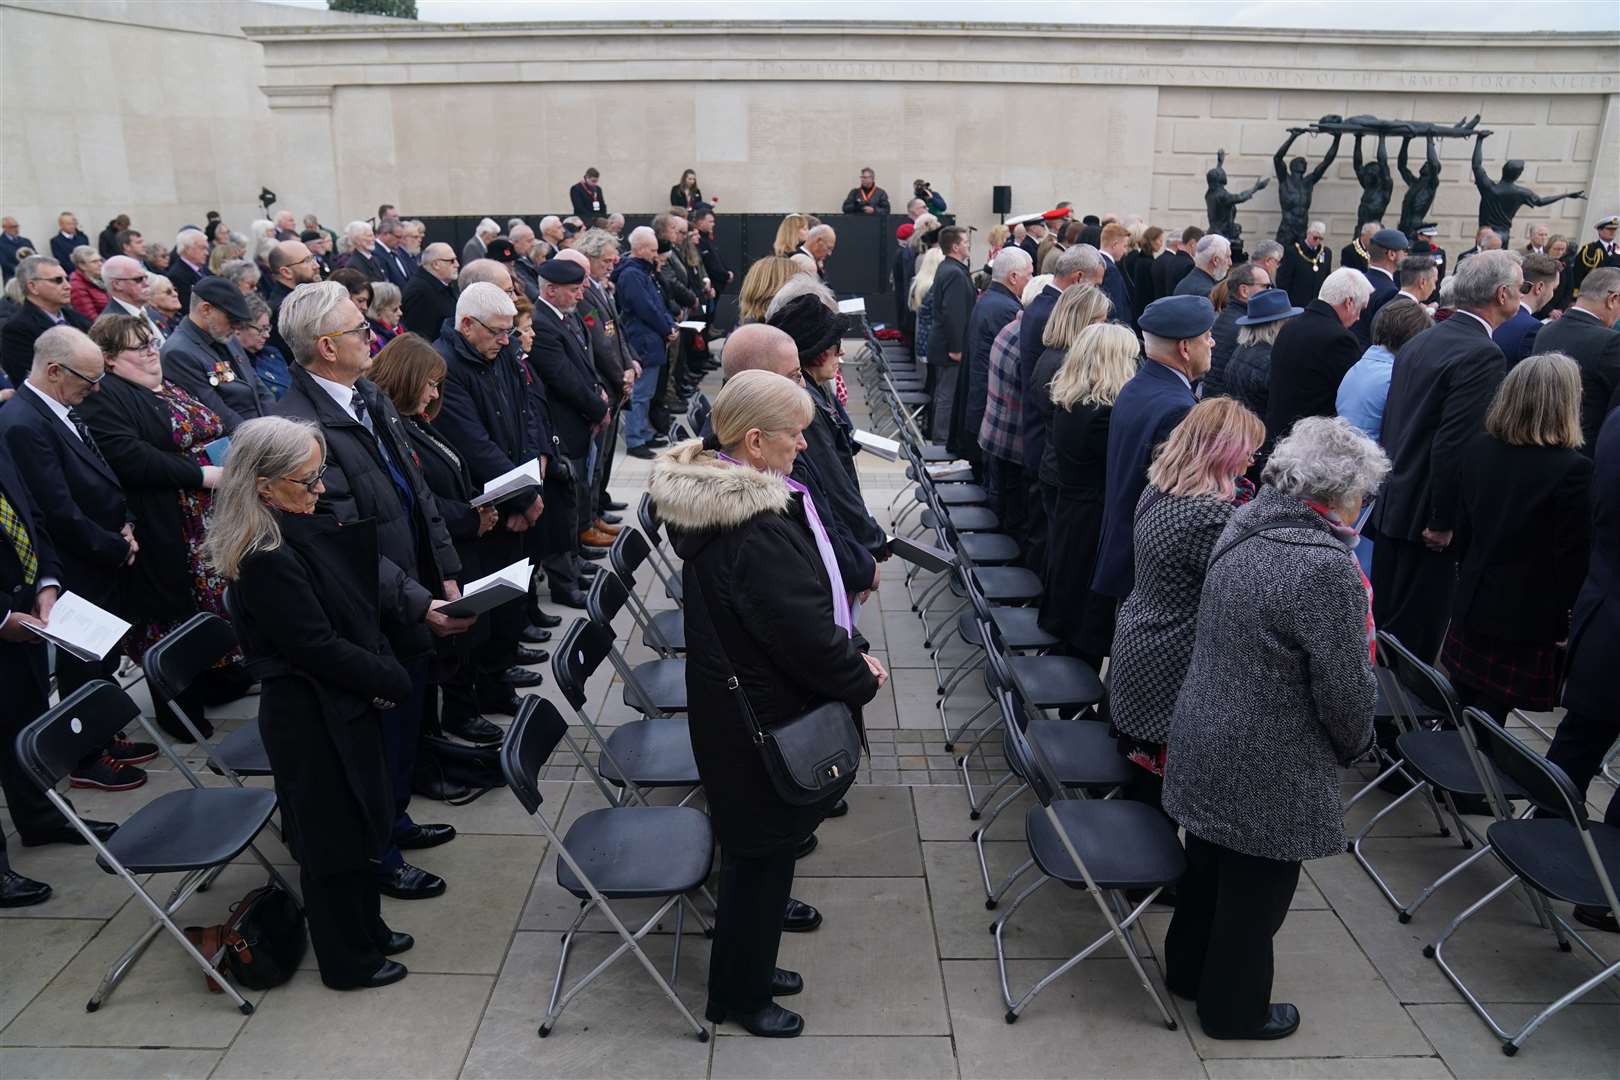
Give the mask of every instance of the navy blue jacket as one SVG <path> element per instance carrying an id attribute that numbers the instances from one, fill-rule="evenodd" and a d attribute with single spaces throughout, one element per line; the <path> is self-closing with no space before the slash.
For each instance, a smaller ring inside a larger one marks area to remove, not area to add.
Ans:
<path id="1" fill-rule="evenodd" d="M 1522 305 L 1516 314 L 1506 322 L 1496 328 L 1491 337 L 1504 353 L 1508 370 L 1530 354 L 1535 340 L 1542 323 Z"/>
<path id="2" fill-rule="evenodd" d="M 71 259 L 71 252 L 78 246 L 96 246 L 93 240 L 81 231 L 77 231 L 70 237 L 65 237 L 59 231 L 52 235 L 49 243 L 50 249 L 48 253 L 57 260 L 64 270 L 70 273 L 74 265 Z"/>
<path id="3" fill-rule="evenodd" d="M 612 274 L 620 324 L 637 358 L 645 369 L 666 363 L 666 341 L 675 324 L 668 311 L 663 298 L 654 280 L 656 270 L 653 264 L 638 258 L 627 258 L 619 263 Z"/>
<path id="4" fill-rule="evenodd" d="M 534 440 L 535 430 L 528 414 L 528 379 L 525 370 L 503 351 L 493 362 L 482 359 L 447 318 L 434 345 L 448 366 L 440 411 L 432 425 L 464 459 L 474 482 L 480 486 L 543 452 Z"/>
<path id="5" fill-rule="evenodd" d="M 27 247 L 38 253 L 38 247 L 28 238 L 21 235 L 14 237 L 0 233 L 0 280 L 8 281 L 15 274 L 19 260 L 17 253 L 20 248 Z"/>
<path id="6" fill-rule="evenodd" d="M 163 343 L 161 354 L 163 377 L 178 385 L 220 417 L 227 435 L 247 419 L 270 415 L 275 411 L 276 397 L 258 376 L 255 367 L 234 335 L 224 343 L 217 343 L 187 316 L 182 316 L 175 329 Z M 233 378 L 220 378 L 221 371 Z"/>
<path id="7" fill-rule="evenodd" d="M 1113 307 L 1111 320 L 1134 327 L 1134 310 L 1129 287 L 1119 266 L 1106 255 L 1103 255 L 1105 269 L 1101 289 L 1109 298 Z"/>
<path id="8" fill-rule="evenodd" d="M 1002 283 L 992 283 L 980 296 L 969 319 L 967 338 L 968 352 L 966 358 L 969 363 L 966 400 L 959 405 L 963 412 L 964 422 L 961 430 L 966 441 L 976 446 L 985 411 L 988 394 L 988 368 L 991 348 L 996 337 L 1005 326 L 1020 314 L 1023 305 Z"/>
<path id="9" fill-rule="evenodd" d="M 1123 601 L 1134 585 L 1134 517 L 1138 501 L 1147 483 L 1147 473 L 1154 450 L 1197 403 L 1193 392 L 1177 371 L 1155 361 L 1144 359 L 1136 375 L 1124 386 L 1114 404 L 1109 425 L 1106 487 L 1102 528 L 1092 590 Z"/>
<path id="10" fill-rule="evenodd" d="M 1372 296 L 1363 311 L 1354 329 L 1357 338 L 1363 351 L 1372 344 L 1371 327 L 1374 318 L 1383 305 L 1396 296 L 1399 292 L 1399 286 L 1393 278 L 1377 269 L 1366 268 L 1361 271 L 1371 284 L 1373 288 Z"/>
<path id="11" fill-rule="evenodd" d="M 1620 410 L 1607 415 L 1596 441 L 1593 472 L 1589 490 L 1591 545 L 1586 578 L 1575 602 L 1569 640 L 1565 704 L 1570 710 L 1595 715 L 1614 715 L 1620 708 L 1620 681 L 1613 676 L 1620 663 Z"/>

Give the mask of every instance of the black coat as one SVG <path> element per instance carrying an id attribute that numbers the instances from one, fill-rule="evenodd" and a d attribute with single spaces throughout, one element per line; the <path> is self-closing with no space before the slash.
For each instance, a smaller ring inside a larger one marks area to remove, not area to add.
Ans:
<path id="1" fill-rule="evenodd" d="M 444 322 L 454 317 L 457 295 L 454 285 L 441 282 L 424 267 L 419 266 L 402 290 L 402 323 L 406 329 L 429 341 L 436 339 Z"/>
<path id="2" fill-rule="evenodd" d="M 1332 252 L 1324 247 L 1318 247 L 1314 263 L 1302 242 L 1294 241 L 1289 244 L 1277 273 L 1276 287 L 1281 288 L 1288 292 L 1291 305 L 1303 307 L 1316 299 L 1322 283 L 1332 269 L 1333 257 Z"/>
<path id="3" fill-rule="evenodd" d="M 534 442 L 527 411 L 527 377 L 520 364 L 502 352 L 490 363 L 476 353 L 452 324 L 446 323 L 434 346 L 447 363 L 441 410 L 433 424 L 466 462 L 473 479 L 479 486 L 538 455 L 540 449 Z"/>
<path id="4" fill-rule="evenodd" d="M 1195 266 L 1190 253 L 1183 251 L 1166 251 L 1154 260 L 1150 271 L 1155 299 L 1173 295 L 1179 283 Z"/>
<path id="5" fill-rule="evenodd" d="M 13 387 L 20 387 L 28 376 L 32 365 L 35 340 L 46 331 L 57 325 L 44 310 L 31 302 L 25 302 L 17 313 L 7 320 L 0 330 L 0 365 Z M 60 312 L 66 324 L 88 333 L 92 322 L 70 306 L 64 306 Z"/>
<path id="6" fill-rule="evenodd" d="M 117 477 L 108 464 L 69 430 L 34 389 L 24 386 L 0 412 L 0 448 L 12 461 L 40 510 L 63 567 L 63 587 L 101 606 L 121 607 L 121 589 L 129 546 L 121 534 L 131 515 Z"/>
<path id="7" fill-rule="evenodd" d="M 1050 385 L 1066 358 L 1067 350 L 1056 346 L 1050 346 L 1042 350 L 1024 385 L 1023 407 L 1020 416 L 1023 440 L 1023 459 L 1026 468 L 1041 469 L 1046 458 L 1046 452 L 1055 405 L 1051 400 Z M 1026 311 L 1025 321 L 1026 327 L 1029 316 Z"/>
<path id="8" fill-rule="evenodd" d="M 1163 255 L 1156 257 L 1150 256 L 1145 252 L 1137 251 L 1141 257 L 1132 262 L 1128 253 L 1125 260 L 1133 287 L 1134 315 L 1138 320 L 1146 306 L 1158 297 L 1155 269 Z"/>
<path id="9" fill-rule="evenodd" d="M 9 739 L 28 722 L 46 705 L 49 679 L 45 649 L 41 638 L 38 644 L 0 641 L 0 684 L 8 691 L 0 697 L 0 732 Z M 38 562 L 35 582 L 53 578 L 61 584 L 65 572 L 46 525 L 45 517 L 9 455 L 0 453 L 0 492 L 12 506 L 28 536 Z M 35 601 L 36 583 L 27 583 L 19 556 L 11 543 L 0 540 L 0 622 L 16 611 L 31 613 Z M 13 804 L 9 814 L 15 821 L 19 807 Z"/>
<path id="10" fill-rule="evenodd" d="M 369 282 L 385 282 L 389 280 L 387 271 L 383 264 L 382 257 L 384 253 L 380 245 L 375 245 L 370 255 L 355 248 L 344 256 L 341 264 L 343 268 L 356 270 L 365 275 Z"/>
<path id="11" fill-rule="evenodd" d="M 869 206 L 875 214 L 886 215 L 890 213 L 890 201 L 887 192 L 880 187 L 874 186 L 870 194 L 863 198 L 863 189 L 858 186 L 850 190 L 841 206 L 844 214 L 864 214 Z"/>
<path id="12" fill-rule="evenodd" d="M 1372 345 L 1371 331 L 1373 320 L 1384 304 L 1399 294 L 1399 285 L 1394 277 L 1375 268 L 1367 268 L 1362 271 L 1373 287 L 1372 295 L 1363 310 L 1353 330 L 1363 351 Z"/>
<path id="13" fill-rule="evenodd" d="M 164 378 L 175 383 L 220 417 L 228 435 L 245 420 L 273 414 L 276 403 L 274 395 L 258 376 L 253 364 L 234 337 L 224 343 L 216 342 L 187 316 L 182 316 L 175 329 L 164 342 L 161 351 Z M 221 378 L 222 371 L 233 376 L 229 379 Z"/>
<path id="14" fill-rule="evenodd" d="M 1230 295 L 1227 303 L 1218 314 L 1211 331 L 1214 340 L 1210 368 L 1203 380 L 1203 397 L 1219 396 L 1226 393 L 1226 366 L 1236 347 L 1239 330 L 1236 320 L 1247 315 L 1247 303 Z"/>
<path id="15" fill-rule="evenodd" d="M 1458 476 L 1469 443 L 1482 430 L 1484 416 L 1505 374 L 1505 358 L 1482 321 L 1460 310 L 1443 321 L 1411 338 L 1397 355 L 1380 438 L 1393 467 L 1382 488 L 1371 519 L 1378 534 L 1421 543 L 1423 529 L 1452 530 L 1457 520 Z"/>
<path id="16" fill-rule="evenodd" d="M 1002 329 L 1022 313 L 1021 302 L 1002 283 L 992 283 L 979 297 L 973 308 L 968 325 L 966 363 L 959 371 L 948 447 L 958 456 L 977 463 L 981 454 L 978 437 L 984 416 L 988 394 L 990 352 L 995 339 Z"/>
<path id="17" fill-rule="evenodd" d="M 1104 254 L 1105 271 L 1101 287 L 1112 303 L 1111 321 L 1117 321 L 1129 326 L 1134 326 L 1136 317 L 1132 297 L 1131 288 L 1121 268 Z"/>
<path id="18" fill-rule="evenodd" d="M 49 241 L 49 252 L 39 252 L 53 256 L 65 271 L 70 272 L 73 265 L 71 258 L 72 251 L 79 246 L 93 246 L 89 236 L 78 230 L 70 236 L 64 236 L 59 230 L 53 233 Z"/>
<path id="19" fill-rule="evenodd" d="M 597 218 L 605 217 L 609 215 L 603 189 L 598 184 L 593 193 L 582 182 L 576 182 L 570 189 L 570 199 L 574 215 L 580 217 L 588 226 Z"/>
<path id="20" fill-rule="evenodd" d="M 575 315 L 560 317 L 551 307 L 542 301 L 533 312 L 534 342 L 527 361 L 545 387 L 552 433 L 563 456 L 573 459 L 584 459 L 589 452 L 593 427 L 606 416 L 608 408 L 586 345 L 582 343 L 584 328 Z"/>
<path id="21" fill-rule="evenodd" d="M 656 460 L 649 488 L 660 519 L 668 526 L 675 549 L 683 560 L 687 654 L 686 674 L 692 746 L 719 841 L 733 853 L 762 854 L 795 845 L 816 827 L 831 801 L 806 807 L 791 806 L 776 795 L 727 680 L 734 671 L 762 727 L 772 727 L 826 701 L 841 701 L 858 711 L 879 689 L 854 640 L 834 622 L 831 586 L 798 497 L 777 477 L 723 461 L 691 439 Z"/>
<path id="22" fill-rule="evenodd" d="M 1316 299 L 1306 306 L 1304 313 L 1287 321 L 1272 346 L 1265 421 L 1268 448 L 1302 416 L 1336 416 L 1337 389 L 1345 373 L 1357 362 L 1362 351 L 1353 332 L 1343 326 L 1331 305 Z"/>
<path id="23" fill-rule="evenodd" d="M 1458 580 L 1452 611 L 1453 622 L 1475 632 L 1503 640 L 1550 643 L 1566 640 L 1574 599 L 1586 572 L 1588 553 L 1588 494 L 1593 462 L 1572 448 L 1509 445 L 1483 432 L 1468 444 L 1458 476 L 1459 492 L 1455 540 L 1459 557 Z"/>
<path id="24" fill-rule="evenodd" d="M 1043 573 L 1040 626 L 1072 643 L 1082 641 L 1085 612 L 1090 600 L 1103 519 L 1111 406 L 1091 406 L 1076 402 L 1072 409 L 1053 408 L 1051 427 L 1038 473 L 1042 488 L 1051 495 L 1047 550 L 1057 557 L 1048 558 Z"/>
<path id="25" fill-rule="evenodd" d="M 271 764 L 287 843 L 302 867 L 317 875 L 368 870 L 377 861 L 391 833 L 395 812 L 386 766 L 380 719 L 374 700 L 402 702 L 411 692 L 411 678 L 390 652 L 373 565 L 379 558 L 374 523 L 342 524 L 330 516 L 275 513 L 283 537 L 280 547 L 245 558 L 231 590 L 231 608 L 249 670 L 262 681 L 258 723 Z"/>
<path id="26" fill-rule="evenodd" d="M 1531 351 L 1538 353 L 1554 351 L 1568 354 L 1580 367 L 1582 388 L 1581 424 L 1585 442 L 1584 452 L 1589 456 L 1594 454 L 1600 430 L 1620 391 L 1620 331 L 1606 327 L 1587 311 L 1572 307 L 1560 318 L 1544 324 L 1535 336 Z"/>
<path id="27" fill-rule="evenodd" d="M 1592 542 L 1586 578 L 1576 598 L 1572 619 L 1564 705 L 1571 710 L 1599 716 L 1612 716 L 1620 711 L 1620 681 L 1614 674 L 1620 667 L 1620 410 L 1606 418 L 1596 446 L 1590 492 Z"/>
<path id="28" fill-rule="evenodd" d="M 825 494 L 826 504 L 817 503 L 822 516 L 836 515 L 854 541 L 875 557 L 885 549 L 887 536 L 868 510 L 860 488 L 854 458 L 852 432 L 826 392 L 818 385 L 808 385 L 807 390 L 815 406 L 815 417 L 803 433 L 807 444 L 804 454 L 808 457 Z"/>
<path id="29" fill-rule="evenodd" d="M 928 338 L 927 362 L 938 369 L 937 378 L 956 378 L 956 364 L 966 359 L 968 348 L 967 328 L 974 306 L 976 292 L 967 267 L 956 259 L 947 257 L 941 262 L 931 287 L 933 320 Z M 949 353 L 959 354 L 957 361 L 950 358 Z"/>
<path id="30" fill-rule="evenodd" d="M 402 421 L 390 400 L 373 384 L 361 378 L 354 386 L 363 396 L 377 432 L 375 440 L 360 423 L 350 417 L 300 365 L 291 370 L 291 386 L 277 405 L 277 415 L 318 423 L 327 439 L 327 469 L 316 513 L 329 514 L 345 525 L 368 519 L 376 522 L 378 595 L 388 621 L 395 626 L 394 652 L 408 660 L 426 653 L 431 647 L 423 620 L 431 599 L 443 596 L 443 580 L 456 577 L 461 568 L 435 500 L 415 462 Z M 378 446 L 378 439 L 387 439 L 389 453 L 410 485 L 411 505 L 405 506 Z"/>
<path id="31" fill-rule="evenodd" d="M 169 622 L 184 619 L 196 611 L 179 491 L 202 489 L 202 469 L 174 446 L 170 411 L 166 402 L 152 391 L 109 372 L 98 393 L 89 396 L 80 407 L 81 414 L 117 476 L 135 522 L 139 552 L 135 564 L 123 573 L 125 610 L 141 621 Z"/>
<path id="32" fill-rule="evenodd" d="M 176 253 L 171 256 L 170 264 L 165 274 L 174 286 L 180 301 L 180 317 L 184 318 L 186 313 L 190 311 L 190 297 L 192 287 L 207 274 L 206 269 L 201 272 L 193 269 Z"/>

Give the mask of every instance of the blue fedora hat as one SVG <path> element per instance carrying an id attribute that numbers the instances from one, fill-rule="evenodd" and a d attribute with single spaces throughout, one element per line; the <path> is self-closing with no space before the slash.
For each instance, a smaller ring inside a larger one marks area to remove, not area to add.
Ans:
<path id="1" fill-rule="evenodd" d="M 1250 297 L 1246 315 L 1235 320 L 1235 324 L 1239 326 L 1256 325 L 1296 316 L 1302 313 L 1303 308 L 1291 306 L 1289 295 L 1285 290 L 1272 288 L 1261 291 Z"/>

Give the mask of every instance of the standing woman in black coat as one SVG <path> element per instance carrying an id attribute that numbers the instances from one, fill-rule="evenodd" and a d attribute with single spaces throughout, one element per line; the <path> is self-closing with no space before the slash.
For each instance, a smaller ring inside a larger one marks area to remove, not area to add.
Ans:
<path id="1" fill-rule="evenodd" d="M 1503 722 L 1511 708 L 1548 712 L 1559 704 L 1562 644 L 1569 639 L 1571 611 L 1586 572 L 1588 557 L 1588 497 L 1593 462 L 1581 452 L 1581 373 L 1573 360 L 1561 353 L 1546 353 L 1521 360 L 1503 380 L 1485 417 L 1485 429 L 1466 450 L 1458 474 L 1459 499 L 1456 538 L 1460 559 L 1451 623 L 1440 656 L 1461 698 Z"/>
<path id="2" fill-rule="evenodd" d="M 848 788 L 835 788 L 822 803 L 797 807 L 778 797 L 734 695 L 744 693 L 762 727 L 768 728 L 832 700 L 858 711 L 888 678 L 880 662 L 862 654 L 853 640 L 849 604 L 818 508 L 787 475 L 806 444 L 802 435 L 814 412 L 804 390 L 775 372 L 750 369 L 729 379 L 714 403 L 712 436 L 675 445 L 655 461 L 649 486 L 652 498 L 682 560 L 686 606 L 687 680 L 693 749 L 722 853 L 716 928 L 710 964 L 708 1018 L 717 1024 L 729 1017 L 757 1036 L 794 1037 L 803 1031 L 803 1019 L 771 1001 L 803 988 L 799 975 L 775 967 L 794 870 L 795 851 Z M 735 693 L 726 685 L 734 672 L 741 685 Z"/>
<path id="3" fill-rule="evenodd" d="M 479 491 L 463 458 L 431 424 L 440 411 L 447 372 L 446 362 L 430 343 L 408 331 L 395 336 L 376 356 L 368 377 L 392 402 L 400 415 L 415 459 L 436 501 L 461 564 L 463 578 L 470 581 L 500 568 L 499 558 L 481 557 L 479 540 L 493 529 L 498 515 L 493 503 L 474 508 L 469 502 Z M 438 709 L 430 704 L 423 715 L 429 722 L 437 714 L 441 730 L 476 744 L 500 743 L 504 730 L 481 716 L 475 685 L 473 650 L 487 642 L 488 627 L 483 619 L 469 633 L 435 640 L 436 658 L 433 683 L 442 698 Z"/>
<path id="4" fill-rule="evenodd" d="M 381 622 L 376 524 L 368 519 L 344 525 L 331 515 L 314 515 L 325 469 L 325 440 L 319 428 L 303 420 L 255 418 L 238 427 L 218 491 L 207 551 L 215 571 L 233 583 L 232 610 L 249 667 L 262 681 L 259 724 L 272 769 L 287 845 L 300 864 L 301 886 L 310 935 L 324 984 L 337 990 L 381 986 L 403 979 L 407 969 L 387 957 L 410 949 L 414 939 L 387 927 L 381 918 L 378 861 L 394 822 L 393 796 L 385 763 L 380 713 L 412 693 L 411 678 L 391 653 Z"/>

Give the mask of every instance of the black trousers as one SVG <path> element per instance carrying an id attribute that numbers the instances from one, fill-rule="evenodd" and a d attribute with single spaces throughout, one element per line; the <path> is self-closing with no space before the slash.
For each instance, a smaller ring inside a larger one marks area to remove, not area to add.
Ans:
<path id="1" fill-rule="evenodd" d="M 395 836 L 414 826 L 408 812 L 412 792 L 412 778 L 422 726 L 424 712 L 427 706 L 431 658 L 419 658 L 403 665 L 410 674 L 412 686 L 411 696 L 380 715 L 387 769 L 393 796 L 396 817 L 392 827 Z M 391 841 L 381 857 L 384 869 L 394 869 L 404 861 L 400 849 Z"/>
<path id="2" fill-rule="evenodd" d="M 1187 871 L 1177 887 L 1176 909 L 1166 936 L 1166 980 L 1173 993 L 1196 999 L 1199 1018 L 1206 1031 L 1228 1033 L 1248 1031 L 1266 1022 L 1273 981 L 1273 938 L 1285 920 L 1301 869 L 1300 862 L 1284 862 L 1243 854 L 1203 840 L 1190 832 L 1186 834 Z"/>
<path id="3" fill-rule="evenodd" d="M 0 790 L 5 793 L 7 811 L 19 834 L 34 834 L 66 824 L 65 819 L 21 766 L 16 749 L 16 735 L 50 706 L 43 687 L 45 646 L 0 641 L 0 682 L 6 687 L 0 695 Z M 10 868 L 4 837 L 5 830 L 0 827 L 0 873 Z"/>
<path id="4" fill-rule="evenodd" d="M 1379 628 L 1392 634 L 1425 663 L 1432 663 L 1438 656 L 1450 618 L 1456 577 L 1456 560 L 1451 552 L 1433 552 L 1421 543 L 1380 535 L 1374 549 L 1372 580 L 1375 622 Z"/>
<path id="5" fill-rule="evenodd" d="M 1000 519 L 1002 531 L 1023 541 L 1027 532 L 1027 488 L 1023 466 L 1019 464 L 987 452 L 983 456 L 985 479 L 991 507 Z"/>
<path id="6" fill-rule="evenodd" d="M 771 1003 L 770 984 L 775 970 L 782 931 L 783 912 L 790 895 L 795 867 L 795 850 L 790 845 L 763 857 L 738 856 L 722 849 L 714 936 L 710 953 L 709 1000 L 733 1012 L 753 1012 Z"/>
<path id="7" fill-rule="evenodd" d="M 609 486 L 614 456 L 621 424 L 622 408 L 614 408 L 612 415 L 612 421 L 604 433 L 597 437 L 600 448 L 599 452 L 597 486 L 593 503 L 598 515 L 606 512 L 607 504 L 612 501 L 609 491 Z M 610 393 L 617 393 L 615 388 Z"/>
<path id="8" fill-rule="evenodd" d="M 301 868 L 300 879 L 308 930 L 323 983 L 335 989 L 353 987 L 376 972 L 385 959 L 378 947 L 390 933 L 380 914 L 380 897 L 374 872 L 369 870 L 320 875 Z"/>
<path id="9" fill-rule="evenodd" d="M 531 531 L 534 541 L 530 549 L 544 569 L 552 594 L 580 588 L 578 525 L 579 515 L 579 477 L 583 470 L 583 462 L 576 460 L 568 463 L 572 471 L 568 479 L 561 479 L 554 465 L 548 472 L 543 491 L 545 509 Z"/>
<path id="10" fill-rule="evenodd" d="M 1048 517 L 1046 489 L 1039 483 L 1037 471 L 1025 469 L 1026 490 L 1024 496 L 1026 513 L 1023 562 L 1026 567 L 1044 578 L 1045 572 L 1048 526 Z"/>
<path id="11" fill-rule="evenodd" d="M 1546 755 L 1549 760 L 1562 768 L 1583 797 L 1600 768 L 1604 757 L 1620 735 L 1620 714 L 1600 715 L 1571 711 L 1561 721 Z M 1606 824 L 1620 828 L 1620 789 L 1616 789 L 1607 807 L 1604 818 Z"/>

